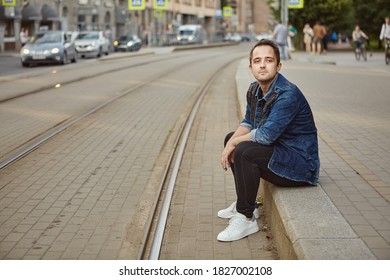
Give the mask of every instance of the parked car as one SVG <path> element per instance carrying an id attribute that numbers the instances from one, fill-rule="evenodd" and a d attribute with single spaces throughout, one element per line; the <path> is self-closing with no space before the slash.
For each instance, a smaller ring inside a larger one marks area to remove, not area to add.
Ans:
<path id="1" fill-rule="evenodd" d="M 204 29 L 201 25 L 197 25 L 189 24 L 187 25 L 182 25 L 178 28 L 177 35 L 177 40 L 178 44 L 182 45 L 193 44 L 202 44 L 203 42 L 206 38 L 206 33 Z"/>
<path id="2" fill-rule="evenodd" d="M 247 33 L 243 33 L 245 34 L 241 34 L 242 40 L 242 42 L 255 42 L 256 40 L 255 36 L 253 34 Z"/>
<path id="3" fill-rule="evenodd" d="M 67 39 L 74 43 L 76 39 L 79 34 L 79 32 L 77 31 L 66 31 L 65 33 L 67 37 Z"/>
<path id="4" fill-rule="evenodd" d="M 134 35 L 123 35 L 125 36 L 120 36 L 118 39 L 114 41 L 114 49 L 116 52 L 119 51 L 137 51 L 141 49 L 142 43 L 138 36 Z"/>
<path id="5" fill-rule="evenodd" d="M 82 57 L 91 56 L 99 57 L 103 54 L 109 55 L 109 41 L 104 35 L 103 31 L 83 31 L 85 32 L 80 32 L 76 38 L 75 42 L 76 48 L 77 53 Z"/>
<path id="6" fill-rule="evenodd" d="M 236 33 L 229 33 L 225 35 L 224 41 L 231 42 L 241 42 L 242 40 L 242 38 L 240 34 Z"/>
<path id="7" fill-rule="evenodd" d="M 70 39 L 63 31 L 48 31 L 44 32 L 39 32 L 33 36 L 23 48 L 22 48 L 20 53 L 22 66 L 26 67 L 35 64 L 46 64 L 51 63 L 60 64 L 64 64 L 77 61 L 77 55 L 74 43 Z"/>
<path id="8" fill-rule="evenodd" d="M 272 33 L 263 33 L 256 35 L 256 40 L 259 41 L 263 39 L 267 39 L 272 40 L 273 38 L 273 37 Z"/>

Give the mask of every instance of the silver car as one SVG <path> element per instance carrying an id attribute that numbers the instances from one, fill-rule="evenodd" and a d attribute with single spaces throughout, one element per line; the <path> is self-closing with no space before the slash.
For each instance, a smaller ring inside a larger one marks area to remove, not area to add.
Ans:
<path id="1" fill-rule="evenodd" d="M 110 48 L 109 40 L 104 36 L 103 31 L 86 31 L 84 32 L 80 32 L 77 37 L 75 41 L 76 49 L 77 53 L 82 57 L 91 56 L 99 57 L 103 54 L 109 55 L 109 46 Z"/>
<path id="2" fill-rule="evenodd" d="M 64 64 L 77 61 L 77 55 L 74 43 L 70 39 L 63 31 L 48 31 L 44 32 L 40 32 L 34 35 L 26 45 L 22 48 L 20 53 L 22 66 L 26 67 L 35 64 L 46 64 L 51 63 L 60 64 Z"/>

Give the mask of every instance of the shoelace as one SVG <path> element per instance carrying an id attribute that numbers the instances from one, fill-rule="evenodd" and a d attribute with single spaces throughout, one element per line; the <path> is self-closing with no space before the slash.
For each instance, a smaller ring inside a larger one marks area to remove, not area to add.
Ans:
<path id="1" fill-rule="evenodd" d="M 242 225 L 242 224 L 240 220 L 242 220 L 239 217 L 235 216 L 231 218 L 228 223 L 228 227 L 224 230 L 227 231 L 229 233 L 237 228 Z"/>

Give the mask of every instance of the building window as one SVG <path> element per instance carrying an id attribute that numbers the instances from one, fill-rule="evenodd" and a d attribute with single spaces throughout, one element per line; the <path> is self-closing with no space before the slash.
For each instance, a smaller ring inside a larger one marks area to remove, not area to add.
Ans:
<path id="1" fill-rule="evenodd" d="M 99 28 L 98 23 L 99 25 L 99 19 L 98 15 L 94 15 L 96 14 L 92 15 L 92 30 L 98 30 Z"/>
<path id="2" fill-rule="evenodd" d="M 82 31 L 86 30 L 86 22 L 85 22 L 86 20 L 85 15 L 78 15 L 78 28 L 81 32 Z"/>

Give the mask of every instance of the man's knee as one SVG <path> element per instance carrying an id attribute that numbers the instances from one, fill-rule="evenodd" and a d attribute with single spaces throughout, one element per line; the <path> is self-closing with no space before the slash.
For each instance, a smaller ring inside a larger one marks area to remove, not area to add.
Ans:
<path id="1" fill-rule="evenodd" d="M 236 146 L 236 148 L 234 153 L 234 157 L 240 156 L 240 157 L 245 154 L 245 153 L 249 148 L 253 147 L 254 142 L 249 141 L 245 141 L 240 143 Z"/>
<path id="2" fill-rule="evenodd" d="M 236 148 L 234 154 L 234 158 L 235 160 L 239 158 L 246 158 L 247 160 L 251 160 L 254 158 L 269 158 L 272 156 L 273 150 L 273 146 L 271 145 L 263 145 L 255 142 L 249 141 L 245 141 L 240 143 L 239 143 Z"/>

